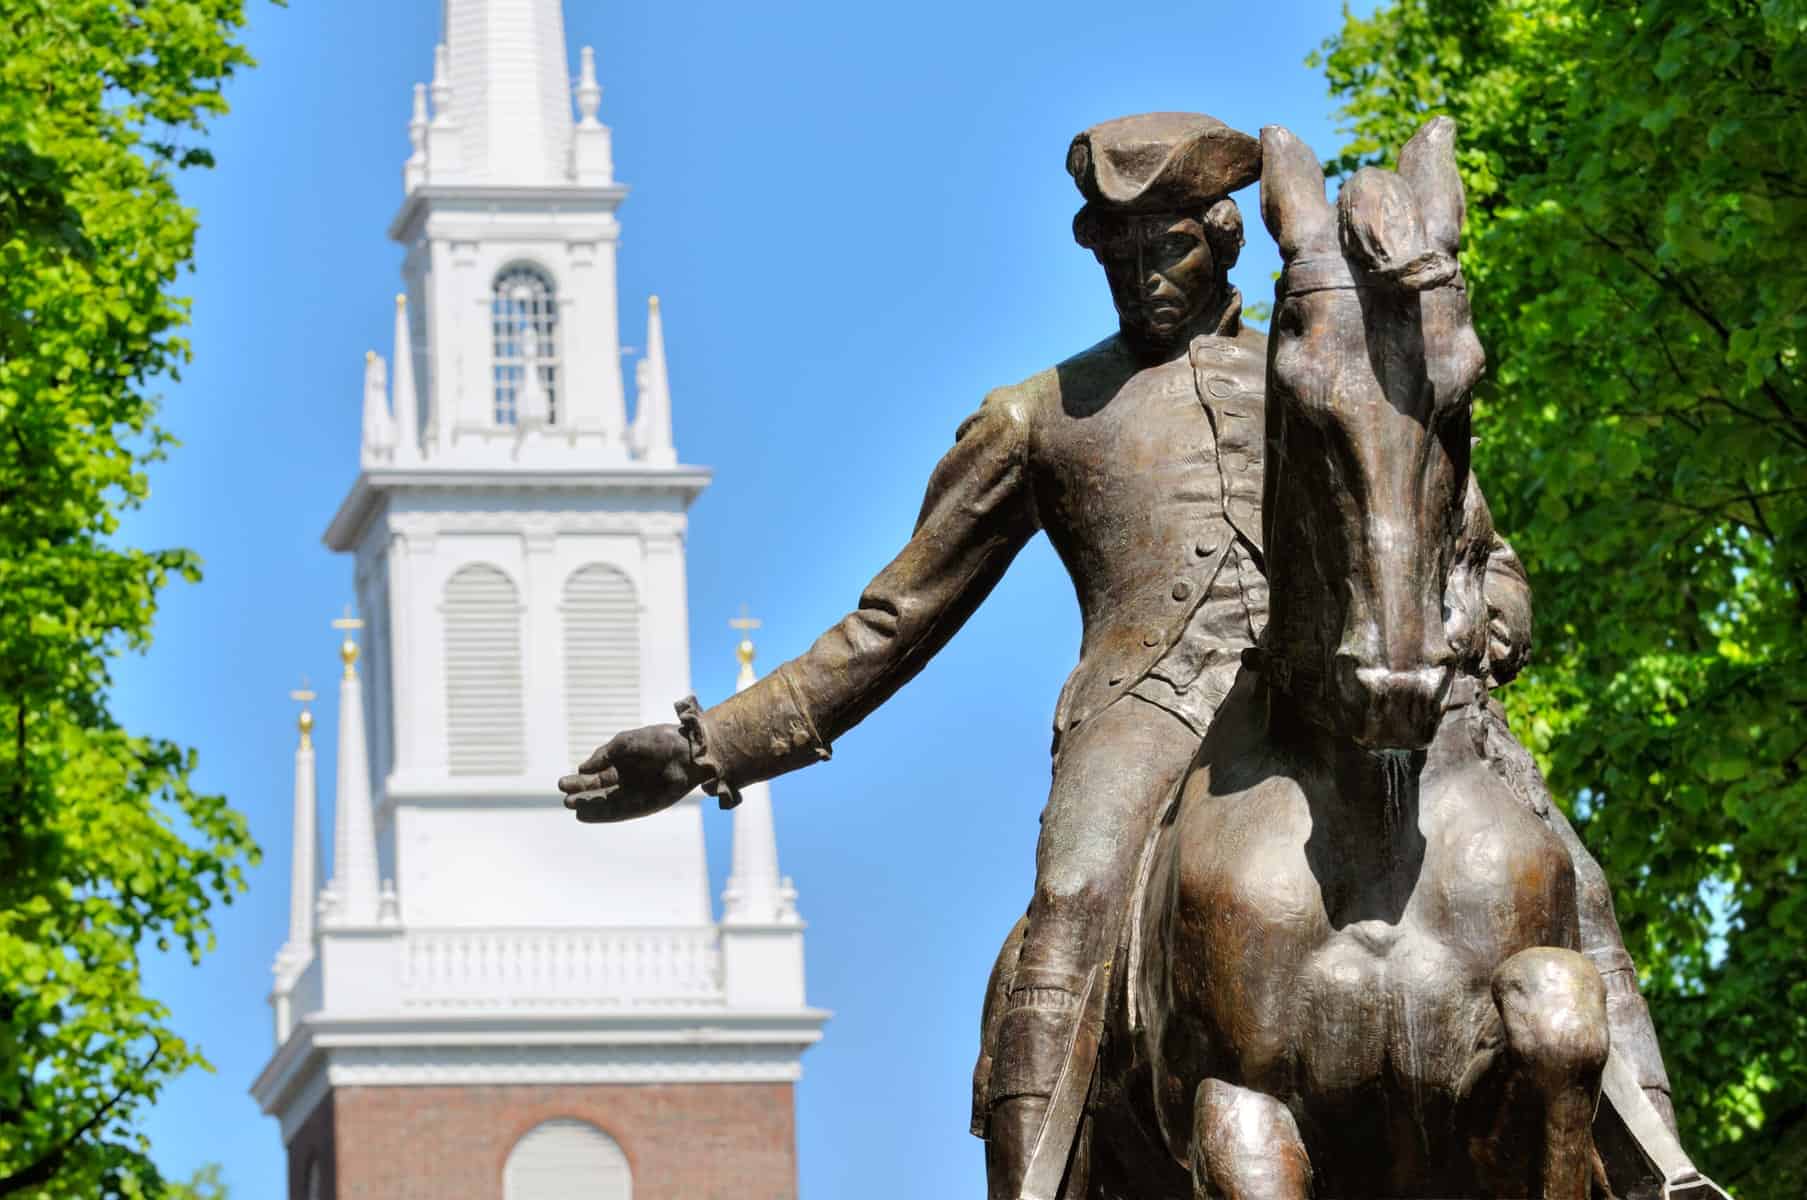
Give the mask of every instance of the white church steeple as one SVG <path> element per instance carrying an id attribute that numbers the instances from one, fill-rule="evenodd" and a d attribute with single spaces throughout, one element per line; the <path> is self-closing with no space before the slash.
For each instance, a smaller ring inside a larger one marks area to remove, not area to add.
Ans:
<path id="1" fill-rule="evenodd" d="M 605 1112 L 625 1089 L 656 1082 L 732 1090 L 706 1102 L 724 1138 L 769 1147 L 788 1136 L 790 1113 L 772 1098 L 794 1080 L 827 1015 L 805 1003 L 800 918 L 777 861 L 769 788 L 756 786 L 734 817 L 734 870 L 721 922 L 713 910 L 700 794 L 642 820 L 592 830 L 564 810 L 554 781 L 622 729 L 672 719 L 672 699 L 691 693 L 686 566 L 688 512 L 711 472 L 681 463 L 673 442 L 667 342 L 654 300 L 632 421 L 625 396 L 616 287 L 623 186 L 615 182 L 594 53 L 568 63 L 559 0 L 445 0 L 445 31 L 423 85 L 396 97 L 397 150 L 406 132 L 405 197 L 387 232 L 403 250 L 389 352 L 368 356 L 362 402 L 343 396 L 344 420 L 364 426 L 358 473 L 324 536 L 352 561 L 363 648 L 347 639 L 340 696 L 331 880 L 312 919 L 318 869 L 300 857 L 312 808 L 312 743 L 297 758 L 296 861 L 290 935 L 275 971 L 276 1050 L 252 1091 L 282 1122 L 298 1181 L 307 1169 L 309 1123 L 334 1094 L 424 1086 L 460 1092 L 460 1126 L 434 1145 L 344 1118 L 334 1127 L 336 1195 L 391 1195 L 392 1185 L 363 1171 L 475 1181 L 458 1194 L 501 1200 L 494 1162 L 468 1158 L 499 1125 L 503 1092 L 556 1086 L 581 1111 Z M 788 1151 L 750 1168 L 750 1190 L 795 1195 Z M 637 1135 L 674 1140 L 645 1161 L 675 1161 L 691 1150 L 686 1129 Z M 509 1161 L 533 1148 L 526 1130 Z"/>

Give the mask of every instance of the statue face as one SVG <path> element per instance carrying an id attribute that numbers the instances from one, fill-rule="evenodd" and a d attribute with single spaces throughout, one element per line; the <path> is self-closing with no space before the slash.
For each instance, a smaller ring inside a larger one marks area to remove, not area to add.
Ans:
<path id="1" fill-rule="evenodd" d="M 1137 215 L 1125 219 L 1114 237 L 1094 250 L 1105 270 L 1123 332 L 1133 340 L 1157 348 L 1167 347 L 1188 334 L 1195 318 L 1217 299 L 1218 289 L 1213 256 L 1200 221 L 1191 217 L 1167 215 Z"/>

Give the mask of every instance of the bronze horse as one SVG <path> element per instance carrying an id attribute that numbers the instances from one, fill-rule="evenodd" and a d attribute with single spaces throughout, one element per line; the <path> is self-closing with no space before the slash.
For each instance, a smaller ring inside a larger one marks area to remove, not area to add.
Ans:
<path id="1" fill-rule="evenodd" d="M 1317 157 L 1285 128 L 1262 130 L 1261 209 L 1284 258 L 1269 346 L 1264 530 L 1271 592 L 1270 621 L 1150 847 L 1119 954 L 1093 978 L 1099 1049 L 1083 1126 L 1058 1194 L 1095 1199 L 1524 1196 L 1584 1200 L 1601 1174 L 1591 1133 L 1610 1047 L 1604 984 L 1579 947 L 1575 872 L 1564 846 L 1490 763 L 1480 731 L 1487 649 L 1484 580 L 1492 523 L 1470 477 L 1470 392 L 1484 365 L 1456 258 L 1465 200 L 1454 162 L 1454 123 L 1435 119 L 1401 149 L 1398 173 L 1364 168 L 1328 203 Z"/>

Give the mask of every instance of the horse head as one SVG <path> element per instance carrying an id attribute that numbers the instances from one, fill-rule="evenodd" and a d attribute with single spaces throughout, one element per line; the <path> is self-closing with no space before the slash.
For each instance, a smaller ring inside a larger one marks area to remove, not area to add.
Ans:
<path id="1" fill-rule="evenodd" d="M 1283 263 L 1269 342 L 1265 530 L 1271 594 L 1270 620 L 1261 653 L 1269 678 L 1295 694 L 1307 720 L 1373 749 L 1419 749 L 1430 743 L 1456 670 L 1474 670 L 1485 652 L 1484 559 L 1475 571 L 1473 539 L 1462 535 L 1469 488 L 1471 390 L 1485 365 L 1456 259 L 1465 199 L 1454 161 L 1454 122 L 1438 117 L 1422 127 L 1399 154 L 1398 173 L 1365 167 L 1344 184 L 1334 207 L 1326 200 L 1321 165 L 1310 148 L 1283 127 L 1262 130 L 1261 215 L 1281 248 Z"/>

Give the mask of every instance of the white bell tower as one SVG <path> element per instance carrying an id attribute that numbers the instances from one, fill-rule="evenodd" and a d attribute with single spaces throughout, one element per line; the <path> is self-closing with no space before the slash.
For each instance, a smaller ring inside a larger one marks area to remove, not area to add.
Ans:
<path id="1" fill-rule="evenodd" d="M 290 1196 L 307 1197 L 310 1177 L 337 1181 L 330 1194 L 390 1195 L 443 1178 L 442 1194 L 503 1196 L 503 1169 L 443 1151 L 422 1156 L 402 1134 L 456 1120 L 528 1130 L 516 1151 L 574 1156 L 579 1142 L 610 1162 L 666 1165 L 630 1186 L 638 1200 L 710 1194 L 678 1131 L 661 1127 L 648 1087 L 691 1089 L 680 1099 L 746 1152 L 730 1175 L 760 1181 L 759 1195 L 795 1195 L 790 1088 L 827 1015 L 804 1002 L 801 920 L 779 869 L 765 789 L 737 815 L 727 923 L 716 923 L 709 891 L 699 796 L 641 822 L 581 827 L 561 805 L 554 780 L 621 728 L 674 719 L 670 703 L 690 691 L 684 539 L 689 505 L 709 483 L 709 470 L 679 463 L 661 313 L 653 297 L 631 424 L 623 391 L 617 300 L 618 209 L 628 192 L 615 178 L 591 49 L 571 81 L 559 0 L 445 0 L 445 42 L 434 50 L 432 82 L 415 86 L 403 202 L 388 231 L 405 249 L 391 357 L 366 356 L 360 471 L 325 534 L 328 546 L 354 556 L 358 620 L 346 618 L 331 882 L 316 887 L 313 752 L 307 733 L 297 759 L 294 917 L 276 966 L 276 1053 L 252 1089 L 290 1145 Z M 506 1179 L 539 1177 L 511 1156 Z"/>

